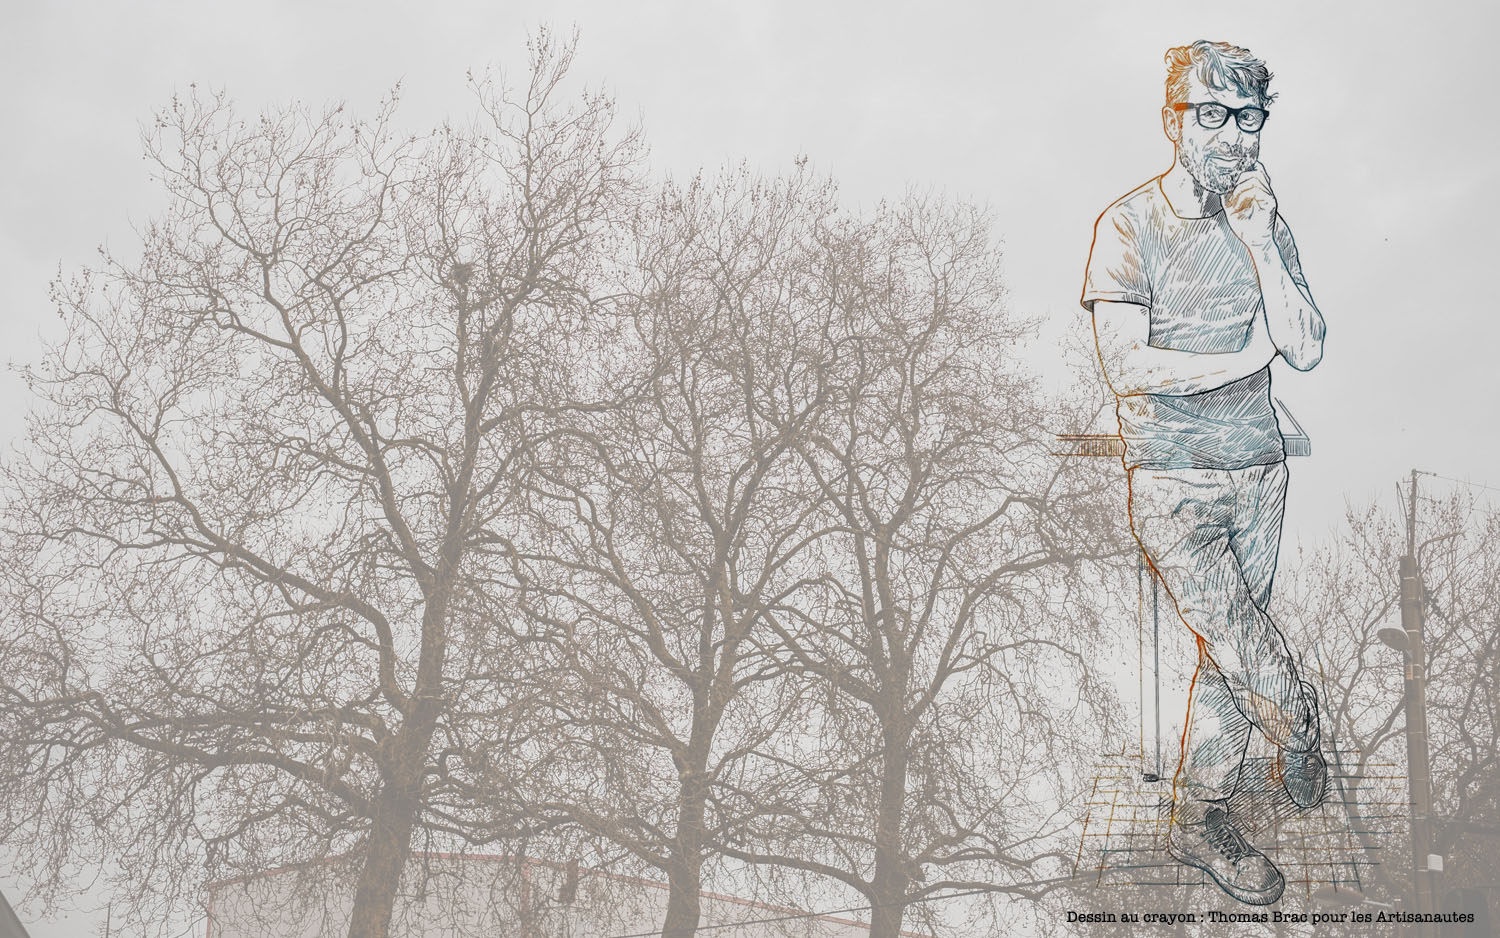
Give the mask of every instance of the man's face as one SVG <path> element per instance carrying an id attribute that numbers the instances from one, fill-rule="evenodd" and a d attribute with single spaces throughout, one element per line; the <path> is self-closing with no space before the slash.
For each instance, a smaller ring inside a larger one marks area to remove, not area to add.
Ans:
<path id="1" fill-rule="evenodd" d="M 1260 132 L 1248 133 L 1240 129 L 1235 118 L 1231 117 L 1220 127 L 1211 129 L 1201 126 L 1193 109 L 1175 112 L 1169 106 L 1163 109 L 1164 128 L 1168 137 L 1174 141 L 1178 160 L 1203 189 L 1223 195 L 1233 188 L 1240 174 L 1259 157 Z M 1259 106 L 1259 101 L 1231 87 L 1221 90 L 1210 89 L 1195 73 L 1189 75 L 1187 103 L 1217 102 L 1232 108 Z"/>

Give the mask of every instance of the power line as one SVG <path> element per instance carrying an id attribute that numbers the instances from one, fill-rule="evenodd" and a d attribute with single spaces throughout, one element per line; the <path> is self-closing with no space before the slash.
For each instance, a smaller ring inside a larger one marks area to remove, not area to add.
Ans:
<path id="1" fill-rule="evenodd" d="M 749 925 L 766 924 L 839 915 L 865 911 L 873 911 L 877 908 L 893 908 L 932 901 L 959 898 L 997 891 L 991 888 L 976 888 L 970 890 L 945 894 L 934 894 L 885 905 L 867 905 L 827 911 L 798 913 L 774 917 L 708 925 L 698 925 L 696 930 L 700 932 L 726 928 L 737 928 Z M 1045 880 L 1008 884 L 1006 888 L 1018 888 L 1048 885 L 1074 880 L 1076 876 L 1070 875 Z M 607 936 L 607 938 L 657 938 L 663 934 L 661 929 L 651 931 Z"/>
<path id="2" fill-rule="evenodd" d="M 1475 488 L 1483 489 L 1491 491 L 1500 492 L 1500 486 L 1491 485 L 1453 477 L 1427 471 L 1417 470 L 1420 474 L 1456 483 Z"/>

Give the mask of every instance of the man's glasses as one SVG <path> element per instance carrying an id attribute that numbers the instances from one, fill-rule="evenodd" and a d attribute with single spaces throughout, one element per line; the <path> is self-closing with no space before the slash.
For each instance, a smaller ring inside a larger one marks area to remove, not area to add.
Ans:
<path id="1" fill-rule="evenodd" d="M 1234 108 L 1215 102 L 1203 103 L 1176 103 L 1171 105 L 1172 109 L 1179 112 L 1196 108 L 1196 119 L 1199 125 L 1207 130 L 1221 128 L 1232 114 L 1240 130 L 1251 133 L 1258 132 L 1263 126 L 1268 116 L 1268 111 L 1262 108 L 1251 106 Z"/>

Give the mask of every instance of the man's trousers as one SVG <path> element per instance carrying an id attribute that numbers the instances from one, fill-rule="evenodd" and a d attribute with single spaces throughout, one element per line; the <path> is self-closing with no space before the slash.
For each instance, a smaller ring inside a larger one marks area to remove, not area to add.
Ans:
<path id="1" fill-rule="evenodd" d="M 1281 749 L 1304 752 L 1318 747 L 1318 720 L 1302 687 L 1286 641 L 1267 614 L 1284 512 L 1287 471 L 1284 462 L 1241 469 L 1133 469 L 1128 472 L 1130 520 L 1134 534 L 1182 621 L 1197 635 L 1198 661 L 1189 697 L 1182 753 L 1173 784 L 1174 803 L 1227 799 L 1236 787 L 1252 727 Z"/>

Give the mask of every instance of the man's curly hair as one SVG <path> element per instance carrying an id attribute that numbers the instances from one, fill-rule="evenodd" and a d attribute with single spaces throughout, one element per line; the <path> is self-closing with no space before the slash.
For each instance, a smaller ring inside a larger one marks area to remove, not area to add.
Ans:
<path id="1" fill-rule="evenodd" d="M 1167 75 L 1165 87 L 1167 104 L 1187 103 L 1189 74 L 1195 69 L 1200 80 L 1210 88 L 1221 90 L 1232 87 L 1248 97 L 1255 97 L 1261 107 L 1267 107 L 1276 96 L 1267 90 L 1272 74 L 1263 61 L 1253 56 L 1248 50 L 1228 43 L 1199 40 L 1188 46 L 1174 47 L 1166 52 Z"/>

